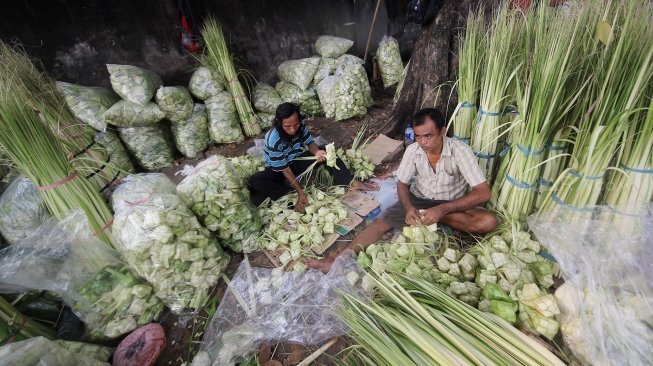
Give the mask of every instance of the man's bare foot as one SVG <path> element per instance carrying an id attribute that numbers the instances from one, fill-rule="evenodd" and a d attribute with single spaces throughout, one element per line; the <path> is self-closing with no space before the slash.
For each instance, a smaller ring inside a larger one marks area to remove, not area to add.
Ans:
<path id="1" fill-rule="evenodd" d="M 377 184 L 373 183 L 368 183 L 360 181 L 355 181 L 351 183 L 351 188 L 356 190 L 367 191 L 375 191 L 379 190 L 379 186 Z"/>
<path id="2" fill-rule="evenodd" d="M 326 273 L 330 271 L 332 265 L 336 258 L 336 256 L 330 256 L 320 259 L 308 259 L 306 262 L 308 268 L 314 269 L 324 272 L 322 273 Z"/>

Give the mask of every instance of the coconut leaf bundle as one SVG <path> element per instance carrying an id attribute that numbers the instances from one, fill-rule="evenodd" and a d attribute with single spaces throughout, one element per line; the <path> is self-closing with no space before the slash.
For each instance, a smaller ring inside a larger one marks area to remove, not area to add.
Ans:
<path id="1" fill-rule="evenodd" d="M 240 121 L 243 131 L 248 137 L 262 133 L 255 114 L 243 87 L 238 79 L 238 75 L 235 70 L 233 57 L 228 48 L 224 34 L 220 25 L 215 19 L 210 18 L 204 23 L 201 33 L 205 43 L 205 54 L 203 59 L 203 63 L 206 67 L 215 72 L 220 76 L 225 87 L 231 93 L 237 108 Z"/>

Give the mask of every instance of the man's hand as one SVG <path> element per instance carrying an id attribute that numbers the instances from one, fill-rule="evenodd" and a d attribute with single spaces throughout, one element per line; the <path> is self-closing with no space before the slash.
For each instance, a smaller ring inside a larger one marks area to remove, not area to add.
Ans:
<path id="1" fill-rule="evenodd" d="M 322 162 L 326 161 L 326 151 L 322 150 L 319 150 L 315 152 L 315 156 L 316 156 L 318 162 Z"/>
<path id="2" fill-rule="evenodd" d="M 417 209 L 416 208 L 411 206 L 406 211 L 406 218 L 405 220 L 408 225 L 417 225 L 421 223 L 420 215 Z"/>
<path id="3" fill-rule="evenodd" d="M 428 209 L 424 210 L 424 213 L 421 218 L 423 225 L 430 225 L 438 222 L 444 217 L 446 213 L 442 207 L 442 205 L 437 205 L 439 206 L 432 207 Z"/>
<path id="4" fill-rule="evenodd" d="M 298 194 L 298 198 L 295 205 L 295 211 L 302 213 L 306 212 L 305 211 L 305 207 L 309 204 L 307 196 L 302 192 Z"/>

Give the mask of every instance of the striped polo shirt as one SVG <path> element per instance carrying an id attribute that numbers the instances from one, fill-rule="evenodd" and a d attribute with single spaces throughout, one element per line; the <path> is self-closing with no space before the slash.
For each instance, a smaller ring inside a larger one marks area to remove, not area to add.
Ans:
<path id="1" fill-rule="evenodd" d="M 291 161 L 301 155 L 314 140 L 314 139 L 303 122 L 297 132 L 289 142 L 282 139 L 276 127 L 271 128 L 265 135 L 265 142 L 264 151 L 266 167 L 270 167 L 274 171 L 281 171 L 288 167 Z"/>

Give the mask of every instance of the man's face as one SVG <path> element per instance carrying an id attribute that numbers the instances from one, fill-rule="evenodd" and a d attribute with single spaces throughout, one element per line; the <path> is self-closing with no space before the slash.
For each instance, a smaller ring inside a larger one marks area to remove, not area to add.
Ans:
<path id="1" fill-rule="evenodd" d="M 295 113 L 289 117 L 282 120 L 281 124 L 282 128 L 287 134 L 291 136 L 295 136 L 300 126 L 300 122 L 299 117 L 297 113 Z"/>
<path id="2" fill-rule="evenodd" d="M 424 151 L 431 151 L 435 149 L 439 148 L 443 141 L 442 137 L 446 134 L 446 128 L 438 129 L 434 121 L 431 120 L 430 117 L 426 117 L 425 123 L 421 125 L 414 127 L 415 140 Z"/>

